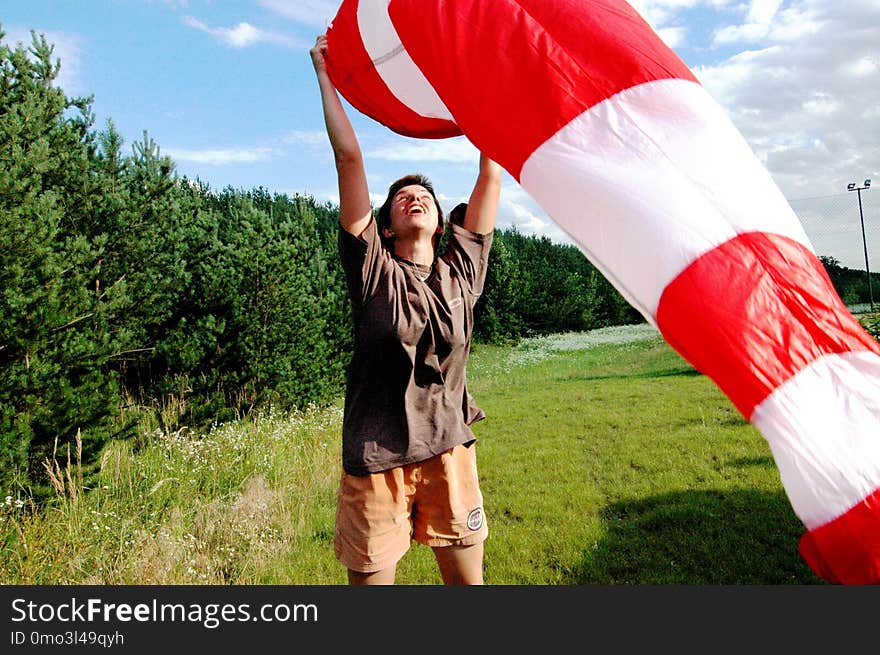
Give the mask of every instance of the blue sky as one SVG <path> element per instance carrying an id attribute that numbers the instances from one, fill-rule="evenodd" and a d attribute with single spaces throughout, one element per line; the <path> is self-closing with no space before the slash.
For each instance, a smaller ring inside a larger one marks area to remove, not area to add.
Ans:
<path id="1" fill-rule="evenodd" d="M 212 188 L 263 186 L 271 191 L 309 194 L 321 200 L 337 201 L 335 175 L 308 50 L 336 12 L 341 0 L 5 0 L 0 15 L 7 42 L 29 41 L 29 29 L 46 34 L 62 64 L 60 84 L 69 95 L 93 95 L 97 127 L 111 117 L 129 146 L 146 131 L 176 163 L 178 173 L 206 181 Z M 879 188 L 863 194 L 872 270 L 880 270 L 880 214 L 880 203 L 871 194 L 880 194 L 880 0 L 634 0 L 630 1 L 686 63 L 726 110 L 789 199 L 817 198 L 816 203 L 793 202 L 819 254 L 833 254 L 847 266 L 864 268 L 855 198 L 847 198 L 846 183 L 874 177 Z M 419 171 L 431 176 L 447 210 L 469 194 L 479 155 L 463 138 L 425 142 L 399 136 L 348 107 L 361 141 L 374 200 L 380 200 L 390 182 L 406 172 Z M 511 177 L 505 179 L 498 225 L 563 241 L 566 237 Z"/>

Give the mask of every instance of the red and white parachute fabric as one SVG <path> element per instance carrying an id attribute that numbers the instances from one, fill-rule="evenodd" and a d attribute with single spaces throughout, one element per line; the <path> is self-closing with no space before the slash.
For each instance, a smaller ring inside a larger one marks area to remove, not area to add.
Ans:
<path id="1" fill-rule="evenodd" d="M 807 528 L 798 547 L 807 564 L 826 581 L 845 584 L 880 583 L 880 348 L 842 304 L 791 207 L 737 129 L 688 68 L 625 1 L 616 0 L 344 0 L 328 32 L 328 71 L 341 94 L 356 108 L 400 134 L 437 139 L 461 134 L 507 170 L 630 302 L 690 364 L 712 379 L 769 443 L 791 506 Z"/>

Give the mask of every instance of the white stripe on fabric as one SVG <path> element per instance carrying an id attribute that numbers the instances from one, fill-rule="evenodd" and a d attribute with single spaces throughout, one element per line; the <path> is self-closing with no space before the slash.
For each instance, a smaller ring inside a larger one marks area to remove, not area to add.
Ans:
<path id="1" fill-rule="evenodd" d="M 785 235 L 813 250 L 801 224 L 773 180 L 724 111 L 699 84 L 678 78 L 644 83 L 618 93 L 581 114 L 535 150 L 522 167 L 520 183 L 634 307 L 655 325 L 658 303 L 665 287 L 698 257 L 741 233 L 759 231 Z"/>
<path id="2" fill-rule="evenodd" d="M 880 488 L 880 357 L 873 353 L 861 352 L 826 356 L 806 368 L 776 390 L 755 409 L 751 421 L 768 441 L 789 499 L 795 512 L 809 530 L 817 528 L 840 516 Z"/>
<path id="3" fill-rule="evenodd" d="M 358 26 L 363 44 L 383 81 L 395 97 L 417 114 L 425 117 L 449 120 L 454 122 L 450 113 L 431 85 L 402 46 L 401 41 L 388 13 L 389 0 L 359 0 L 357 10 Z"/>

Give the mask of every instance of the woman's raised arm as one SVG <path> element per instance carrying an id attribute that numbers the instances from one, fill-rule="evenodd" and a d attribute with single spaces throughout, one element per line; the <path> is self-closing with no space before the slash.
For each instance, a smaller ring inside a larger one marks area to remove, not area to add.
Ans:
<path id="1" fill-rule="evenodd" d="M 481 153 L 480 158 L 480 170 L 469 200 L 463 223 L 463 227 L 475 233 L 486 234 L 493 232 L 495 224 L 500 195 L 502 171 L 501 166 Z"/>
<path id="2" fill-rule="evenodd" d="M 326 60 L 328 53 L 326 35 L 317 36 L 316 42 L 310 52 L 320 90 L 326 128 L 334 153 L 340 201 L 339 220 L 341 228 L 359 237 L 373 217 L 363 159 L 358 140 L 334 86 L 326 70 Z"/>

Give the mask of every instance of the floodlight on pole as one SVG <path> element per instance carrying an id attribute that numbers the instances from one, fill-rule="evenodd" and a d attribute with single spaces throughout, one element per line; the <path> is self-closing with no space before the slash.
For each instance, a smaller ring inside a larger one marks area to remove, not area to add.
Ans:
<path id="1" fill-rule="evenodd" d="M 852 182 L 847 185 L 847 191 L 856 191 L 858 196 L 859 211 L 865 261 L 871 311 L 874 312 L 874 304 L 867 249 L 864 224 L 861 196 L 861 191 L 871 188 L 871 179 L 865 179 L 862 186 L 857 186 L 856 182 Z"/>

